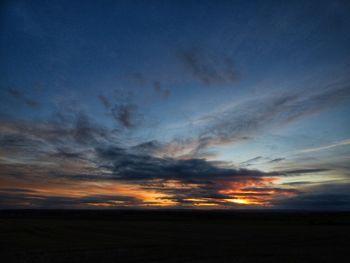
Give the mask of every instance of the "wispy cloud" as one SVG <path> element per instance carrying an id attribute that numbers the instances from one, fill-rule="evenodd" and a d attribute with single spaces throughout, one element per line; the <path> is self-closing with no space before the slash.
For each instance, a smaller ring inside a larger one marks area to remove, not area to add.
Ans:
<path id="1" fill-rule="evenodd" d="M 153 84 L 153 87 L 156 93 L 165 98 L 169 97 L 171 94 L 171 93 L 170 89 L 163 89 L 165 88 L 161 87 L 161 83 L 159 81 L 155 81 Z"/>
<path id="2" fill-rule="evenodd" d="M 308 148 L 298 151 L 297 153 L 301 154 L 305 153 L 316 152 L 325 150 L 341 146 L 350 145 L 350 139 L 345 139 L 347 140 L 344 140 L 330 144 L 317 147 L 312 148 Z"/>
<path id="3" fill-rule="evenodd" d="M 7 92 L 12 98 L 16 99 L 17 102 L 22 103 L 27 106 L 33 109 L 39 108 L 41 105 L 41 103 L 27 96 L 22 92 L 20 90 L 13 88 L 9 88 L 8 90 L 7 88 Z"/>
<path id="4" fill-rule="evenodd" d="M 316 114 L 336 106 L 343 102 L 350 100 L 350 87 L 347 81 L 329 84 L 315 92 L 313 89 L 302 92 L 290 92 L 286 94 L 265 96 L 245 101 L 240 104 L 236 104 L 232 107 L 205 117 L 197 126 L 198 135 L 192 139 L 196 144 L 196 149 L 193 149 L 194 152 L 210 147 L 244 141 L 272 128 L 276 129 L 303 119 L 313 114 Z M 346 141 L 341 143 L 348 143 Z"/>
<path id="5" fill-rule="evenodd" d="M 180 61 L 193 78 L 205 85 L 226 84 L 234 82 L 237 80 L 237 72 L 232 59 L 228 56 L 221 55 L 215 54 L 215 55 L 210 52 L 206 52 L 203 48 L 191 48 L 189 49 L 183 49 L 178 51 L 177 56 Z"/>
<path id="6" fill-rule="evenodd" d="M 111 103 L 107 97 L 103 95 L 99 95 L 98 97 L 100 101 L 106 109 L 110 109 L 112 107 Z"/>
<path id="7" fill-rule="evenodd" d="M 265 159 L 261 156 L 257 156 L 257 157 L 252 158 L 240 163 L 240 165 L 245 166 L 249 166 L 254 163 L 263 159 Z"/>
<path id="8" fill-rule="evenodd" d="M 133 103 L 132 98 L 133 94 L 129 92 L 125 94 L 115 91 L 120 96 L 112 96 L 112 100 L 103 95 L 99 95 L 98 98 L 107 111 L 110 116 L 112 116 L 119 126 L 126 129 L 131 129 L 137 127 L 143 119 L 143 114 L 139 113 L 137 104 Z"/>
<path id="9" fill-rule="evenodd" d="M 276 158 L 271 160 L 270 159 L 269 163 L 275 163 L 280 162 L 285 160 L 285 158 Z"/>
<path id="10" fill-rule="evenodd" d="M 136 123 L 137 115 L 137 106 L 134 104 L 122 104 L 120 105 L 115 105 L 112 110 L 112 114 L 115 119 L 123 126 L 121 127 L 127 128 L 129 129 L 134 127 L 138 124 Z"/>

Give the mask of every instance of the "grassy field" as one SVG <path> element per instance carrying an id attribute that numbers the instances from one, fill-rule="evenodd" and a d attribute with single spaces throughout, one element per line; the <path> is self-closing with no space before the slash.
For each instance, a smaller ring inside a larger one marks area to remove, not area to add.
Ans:
<path id="1" fill-rule="evenodd" d="M 0 244 L 1 262 L 191 262 L 349 262 L 350 254 L 350 213 L 310 213 L 262 212 L 186 211 L 76 211 L 0 211 Z"/>

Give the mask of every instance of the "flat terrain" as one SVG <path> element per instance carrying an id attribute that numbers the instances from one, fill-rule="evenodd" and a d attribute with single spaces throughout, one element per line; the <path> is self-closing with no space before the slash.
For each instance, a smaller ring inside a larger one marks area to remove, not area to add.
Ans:
<path id="1" fill-rule="evenodd" d="M 195 211 L 41 211 L 0 211 L 0 262 L 170 262 L 332 262 L 349 262 L 350 254 L 350 213 L 255 212 Z"/>

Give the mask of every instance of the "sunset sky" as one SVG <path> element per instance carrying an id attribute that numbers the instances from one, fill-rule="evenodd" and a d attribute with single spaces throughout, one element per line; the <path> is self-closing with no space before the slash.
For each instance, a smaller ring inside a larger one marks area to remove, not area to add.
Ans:
<path id="1" fill-rule="evenodd" d="M 350 210 L 350 3 L 346 0 L 319 1 L 32 1 L 1 1 L 0 9 L 0 208 L 168 208 Z"/>

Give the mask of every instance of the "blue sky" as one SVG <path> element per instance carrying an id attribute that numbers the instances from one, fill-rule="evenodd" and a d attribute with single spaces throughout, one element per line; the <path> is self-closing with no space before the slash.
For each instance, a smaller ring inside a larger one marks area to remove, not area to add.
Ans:
<path id="1" fill-rule="evenodd" d="M 1 207 L 104 207 L 140 206 L 145 207 L 176 207 L 251 208 L 263 207 L 301 209 L 349 209 L 350 108 L 349 104 L 350 34 L 349 2 L 338 1 L 72 1 L 5 1 L 1 4 L 0 65 L 0 156 L 1 174 L 0 183 Z"/>

